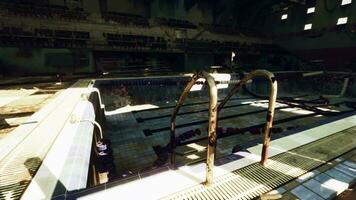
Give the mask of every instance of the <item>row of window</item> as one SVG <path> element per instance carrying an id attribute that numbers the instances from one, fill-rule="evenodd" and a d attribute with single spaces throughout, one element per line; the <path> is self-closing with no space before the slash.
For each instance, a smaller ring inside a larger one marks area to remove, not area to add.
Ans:
<path id="1" fill-rule="evenodd" d="M 336 25 L 340 25 L 347 24 L 348 18 L 349 17 L 340 17 L 337 21 Z M 352 0 L 342 0 L 341 5 L 342 6 L 348 5 L 352 3 Z M 307 14 L 311 14 L 315 12 L 315 7 L 311 7 L 309 8 L 308 8 L 306 12 Z M 312 29 L 312 25 L 310 22 L 309 24 L 305 24 L 304 29 L 305 30 L 310 30 Z M 284 13 L 286 14 L 282 14 L 281 19 L 282 21 L 287 19 L 288 18 L 288 14 Z"/>
<path id="2" fill-rule="evenodd" d="M 342 17 L 338 19 L 337 24 L 338 25 L 340 25 L 347 24 L 348 18 L 349 17 Z M 311 30 L 312 28 L 312 24 L 311 23 L 309 24 L 305 24 L 304 29 L 305 30 Z"/>

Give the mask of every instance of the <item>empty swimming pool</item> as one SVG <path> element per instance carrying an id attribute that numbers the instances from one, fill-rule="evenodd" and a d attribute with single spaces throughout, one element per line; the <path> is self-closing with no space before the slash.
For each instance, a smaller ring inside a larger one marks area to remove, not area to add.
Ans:
<path id="1" fill-rule="evenodd" d="M 116 171 L 114 178 L 118 178 L 159 167 L 169 162 L 171 140 L 170 139 L 170 123 L 171 115 L 182 92 L 186 83 L 190 80 L 190 75 L 182 76 L 139 78 L 127 78 L 103 80 L 96 80 L 94 86 L 100 90 L 106 109 L 106 122 L 104 126 L 104 136 L 111 140 Z M 335 119 L 354 110 L 347 102 L 355 98 L 355 77 L 343 74 L 323 74 L 308 76 L 302 73 L 276 73 L 278 84 L 278 98 L 275 109 L 274 125 L 271 131 L 273 137 L 282 137 L 295 133 L 312 125 Z M 268 94 L 269 86 L 264 79 L 257 78 L 247 84 L 246 88 L 233 96 L 219 113 L 217 135 L 216 158 L 223 158 L 234 152 L 246 149 L 247 147 L 262 143 L 263 131 L 266 121 L 266 114 L 269 100 L 262 97 Z M 207 86 L 201 83 L 194 85 L 178 114 L 176 120 L 176 136 L 175 140 L 176 148 L 176 165 L 189 165 L 205 161 L 206 157 L 208 119 L 209 115 L 209 97 Z M 223 78 L 229 84 L 218 84 L 218 105 L 239 79 L 239 75 L 231 74 L 223 74 Z M 347 76 L 347 84 L 344 83 Z"/>

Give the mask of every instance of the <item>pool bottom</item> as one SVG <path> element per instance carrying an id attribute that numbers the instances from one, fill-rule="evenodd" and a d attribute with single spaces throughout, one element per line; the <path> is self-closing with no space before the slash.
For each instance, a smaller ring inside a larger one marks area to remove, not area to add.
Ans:
<path id="1" fill-rule="evenodd" d="M 172 108 L 163 108 L 165 109 L 141 110 L 143 111 L 121 113 L 107 116 L 107 128 L 105 132 L 107 136 L 112 142 L 115 164 L 117 168 L 117 178 L 154 168 L 167 162 L 168 160 L 168 151 L 164 149 L 169 142 L 169 130 L 165 130 L 156 131 L 152 134 L 148 135 L 143 132 L 146 130 L 154 130 L 161 129 L 169 125 L 169 119 L 168 114 L 172 112 Z M 228 103 L 227 106 L 242 105 L 225 109 L 218 116 L 224 119 L 219 121 L 219 126 L 225 128 L 243 128 L 265 123 L 266 110 L 267 104 L 265 100 L 252 99 L 236 99 Z M 282 121 L 273 127 L 279 128 L 285 131 L 314 123 L 328 118 L 310 111 L 297 108 L 282 104 L 277 104 L 275 121 Z M 205 122 L 184 126 L 186 124 L 203 121 L 202 119 L 207 119 L 208 112 L 193 112 L 207 108 L 207 103 L 197 105 L 193 103 L 201 100 L 193 99 L 186 103 L 194 105 L 183 106 L 180 113 L 191 112 L 177 117 L 177 125 L 184 125 L 177 129 L 177 137 L 185 132 L 196 129 L 200 129 L 202 133 L 198 135 L 186 139 L 185 142 L 192 140 L 206 137 L 206 131 L 207 123 Z M 230 154 L 235 151 L 244 147 L 252 142 L 257 144 L 262 142 L 262 134 L 253 134 L 247 131 L 245 134 L 238 134 L 219 139 L 216 152 L 216 157 L 220 158 Z M 177 163 L 186 164 L 192 164 L 206 160 L 206 150 L 207 140 L 202 140 L 191 144 L 187 144 L 176 149 L 177 155 Z M 345 111 L 350 109 L 341 105 L 324 107 L 323 109 Z M 137 121 L 138 117 L 142 119 L 154 118 L 150 120 Z M 239 117 L 228 117 L 237 115 Z M 277 135 L 282 133 L 273 133 Z"/>

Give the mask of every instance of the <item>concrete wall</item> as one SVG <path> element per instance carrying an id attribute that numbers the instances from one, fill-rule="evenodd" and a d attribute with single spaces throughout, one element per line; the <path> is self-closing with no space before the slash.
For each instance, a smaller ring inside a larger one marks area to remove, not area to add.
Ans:
<path id="1" fill-rule="evenodd" d="M 355 49 L 356 45 L 356 34 L 349 29 L 336 26 L 338 18 L 343 17 L 348 17 L 348 24 L 356 24 L 356 2 L 352 2 L 352 5 L 341 6 L 341 1 L 327 0 L 317 0 L 315 4 L 311 4 L 295 6 L 284 12 L 277 13 L 266 18 L 263 29 L 263 32 L 274 35 L 293 34 L 286 37 L 280 38 L 276 37 L 275 41 L 280 45 L 288 50 L 293 52 L 309 61 L 317 62 L 326 70 L 350 70 L 352 64 L 356 62 L 356 53 Z M 311 31 L 304 31 L 304 25 L 312 23 L 312 30 L 319 33 L 310 36 L 307 33 Z M 315 6 L 315 12 L 311 14 L 306 14 L 307 8 Z M 282 21 L 281 18 L 282 14 L 288 14 L 287 20 Z"/>
<path id="2" fill-rule="evenodd" d="M 95 59 L 91 50 L 50 49 L 39 48 L 33 49 L 22 49 L 14 47 L 0 47 L 0 75 L 7 76 L 43 75 L 58 74 L 69 74 L 92 73 L 96 73 L 96 66 L 100 60 L 101 57 L 114 57 L 124 62 L 129 58 L 129 54 L 133 56 L 136 54 L 122 52 L 112 53 L 109 56 L 102 52 L 102 55 L 96 55 Z M 152 67 L 170 67 L 174 71 L 185 71 L 190 72 L 203 69 L 214 64 L 214 54 L 185 54 L 165 53 L 159 54 L 141 53 L 144 55 L 150 60 L 146 63 L 152 65 Z M 87 65 L 78 65 L 78 59 L 85 57 L 87 55 L 88 61 Z M 119 69 L 119 67 L 110 69 L 115 71 Z"/>
<path id="3" fill-rule="evenodd" d="M 134 0 L 107 0 L 108 11 L 111 12 L 117 12 L 122 13 L 135 14 L 144 16 L 148 16 L 150 8 L 150 7 L 149 3 L 145 3 L 144 1 Z"/>
<path id="4" fill-rule="evenodd" d="M 213 9 L 206 6 L 200 6 L 197 4 L 190 9 L 185 11 L 185 19 L 192 22 L 197 23 L 202 23 L 209 24 L 213 22 L 212 10 Z"/>
<path id="5" fill-rule="evenodd" d="M 214 55 L 212 54 L 200 54 L 192 53 L 188 53 L 186 54 L 185 55 L 185 66 L 184 70 L 189 72 L 198 71 L 206 68 L 213 65 L 214 63 Z"/>
<path id="6" fill-rule="evenodd" d="M 0 73 L 5 76 L 10 75 L 29 75 L 52 74 L 66 74 L 87 73 L 91 73 L 95 72 L 95 69 L 93 59 L 91 52 L 84 50 L 54 49 L 23 49 L 12 47 L 0 47 Z M 79 59 L 82 59 L 81 64 Z M 88 59 L 86 61 L 83 59 Z"/>
<path id="7" fill-rule="evenodd" d="M 151 7 L 150 14 L 151 12 L 151 17 L 160 17 L 177 19 L 190 21 L 194 23 L 212 23 L 213 19 L 212 18 L 212 8 L 207 4 L 195 4 L 194 3 L 192 7 L 187 7 L 184 0 L 171 1 L 161 0 L 153 0 L 151 3 Z"/>
<path id="8" fill-rule="evenodd" d="M 85 2 L 83 4 L 83 9 L 88 12 L 93 13 L 100 13 L 100 9 L 99 0 L 85 0 Z"/>
<path id="9" fill-rule="evenodd" d="M 64 6 L 65 4 L 65 0 L 48 0 L 49 4 L 52 5 L 57 5 Z"/>
<path id="10" fill-rule="evenodd" d="M 300 36 L 295 36 L 277 40 L 282 45 L 287 48 L 292 50 L 299 49 L 333 48 L 348 47 L 356 46 L 356 40 L 348 30 L 328 31 L 323 32 L 320 36 L 316 36 L 311 38 L 301 34 L 308 31 L 304 31 L 304 25 L 312 23 L 312 30 L 315 31 L 327 28 L 336 28 L 336 23 L 339 17 L 348 17 L 348 24 L 356 24 L 356 2 L 354 2 L 350 5 L 344 6 L 340 6 L 341 1 L 321 0 L 317 0 L 315 5 L 312 4 L 301 6 L 296 6 L 284 12 L 277 13 L 267 18 L 264 27 L 264 32 L 271 34 L 278 34 L 299 33 Z M 307 9 L 313 6 L 315 6 L 315 13 L 309 14 L 306 13 Z M 288 14 L 287 20 L 282 21 L 281 18 L 282 14 Z M 326 6 L 325 2 L 329 2 Z M 333 7 L 335 9 L 328 10 Z"/>
<path id="11" fill-rule="evenodd" d="M 271 33 L 279 33 L 277 34 L 286 33 L 299 32 L 304 30 L 304 25 L 307 24 L 312 23 L 312 29 L 315 30 L 336 26 L 337 19 L 341 17 L 348 17 L 348 23 L 351 24 L 356 23 L 356 2 L 353 2 L 352 4 L 344 6 L 340 6 L 342 1 L 328 0 L 317 0 L 315 4 L 311 4 L 295 6 L 287 10 L 288 11 L 278 12 L 273 15 L 271 15 L 265 19 L 264 28 L 265 31 Z M 311 14 L 307 14 L 307 9 L 310 7 L 315 7 L 315 12 Z M 281 20 L 282 14 L 288 14 L 287 20 Z"/>
<path id="12" fill-rule="evenodd" d="M 172 1 L 160 0 L 155 0 L 151 1 L 151 7 L 150 11 L 151 13 L 151 17 L 162 17 L 166 18 L 183 19 L 184 17 L 184 4 L 183 0 Z"/>

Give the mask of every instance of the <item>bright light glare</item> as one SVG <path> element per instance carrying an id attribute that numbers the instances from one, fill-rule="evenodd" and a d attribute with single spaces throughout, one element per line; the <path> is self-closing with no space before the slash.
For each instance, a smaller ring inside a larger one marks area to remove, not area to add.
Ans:
<path id="1" fill-rule="evenodd" d="M 305 115 L 314 113 L 314 112 L 306 110 L 293 108 L 284 108 L 286 109 L 281 109 L 281 111 L 286 112 L 294 113 L 296 114 Z"/>
<path id="2" fill-rule="evenodd" d="M 215 81 L 229 81 L 231 80 L 231 76 L 230 74 L 220 73 L 213 73 L 209 74 L 214 78 Z M 190 91 L 200 91 L 202 88 L 204 84 L 194 84 Z M 228 84 L 217 84 L 217 89 L 221 89 L 228 88 Z M 200 78 L 196 81 L 199 82 L 205 83 L 206 82 L 205 78 Z"/>
<path id="3" fill-rule="evenodd" d="M 349 17 L 341 17 L 343 18 L 339 18 L 337 22 L 337 25 L 347 24 L 348 18 Z"/>
<path id="4" fill-rule="evenodd" d="M 304 77 L 313 76 L 320 75 L 324 73 L 323 71 L 314 71 L 316 72 L 311 72 L 303 73 L 302 76 Z"/>
<path id="5" fill-rule="evenodd" d="M 347 5 L 352 3 L 352 0 L 342 0 L 341 6 L 342 5 Z"/>
<path id="6" fill-rule="evenodd" d="M 202 151 L 206 149 L 206 146 L 204 146 L 194 143 L 190 143 L 192 144 L 188 144 L 187 146 L 194 149 L 198 151 Z"/>
<path id="7" fill-rule="evenodd" d="M 204 84 L 197 84 L 193 85 L 193 87 L 189 90 L 192 91 L 200 91 L 202 88 Z M 205 83 L 205 79 L 204 78 L 200 78 L 196 81 L 199 82 Z"/>
<path id="8" fill-rule="evenodd" d="M 200 158 L 201 157 L 195 154 L 190 154 L 192 155 L 187 155 L 189 156 L 185 157 L 191 160 L 195 160 Z"/>
<path id="9" fill-rule="evenodd" d="M 138 111 L 150 109 L 157 108 L 159 108 L 160 107 L 155 105 L 149 104 L 144 104 L 142 105 L 138 105 L 132 106 L 128 105 L 124 107 L 111 111 L 105 111 L 105 115 L 114 115 L 119 114 L 126 113 L 134 111 Z"/>
<path id="10" fill-rule="evenodd" d="M 312 24 L 306 24 L 305 23 L 304 30 L 311 30 L 312 28 Z"/>
<path id="11" fill-rule="evenodd" d="M 350 186 L 346 183 L 332 178 L 326 181 L 327 182 L 322 183 L 322 187 L 335 191 L 343 191 L 345 190 Z"/>
<path id="12" fill-rule="evenodd" d="M 281 20 L 286 20 L 288 18 L 288 14 L 284 14 L 281 16 Z"/>
<path id="13" fill-rule="evenodd" d="M 254 161 L 260 161 L 261 157 L 258 155 L 253 154 L 248 152 L 237 152 L 233 154 L 238 155 L 242 157 L 247 158 Z"/>
<path id="14" fill-rule="evenodd" d="M 306 170 L 296 166 L 294 166 L 284 163 L 272 160 L 271 158 L 267 163 L 266 168 L 271 169 L 275 171 L 280 172 L 286 175 L 292 176 L 292 177 L 296 175 L 294 174 L 303 174 L 307 172 Z"/>
<path id="15" fill-rule="evenodd" d="M 231 62 L 233 62 L 236 55 L 235 52 L 232 52 L 231 57 Z"/>
<path id="16" fill-rule="evenodd" d="M 213 74 L 209 74 L 216 80 L 214 81 L 230 81 L 231 79 L 231 75 L 229 74 L 225 74 L 221 73 L 217 74 L 218 73 L 211 73 Z M 221 89 L 228 88 L 228 84 L 217 84 L 217 89 Z"/>
<path id="17" fill-rule="evenodd" d="M 8 199 L 10 200 L 11 199 L 17 198 L 15 197 L 17 196 L 13 195 L 13 191 L 9 191 L 1 193 L 3 194 L 5 200 L 9 200 Z"/>
<path id="18" fill-rule="evenodd" d="M 307 14 L 310 14 L 315 12 L 315 7 L 311 7 L 307 9 Z"/>
<path id="19" fill-rule="evenodd" d="M 260 100 L 258 101 L 254 101 L 249 103 L 249 105 L 255 107 L 268 108 L 268 101 Z M 277 102 L 275 106 L 277 108 L 285 105 L 286 104 L 282 104 Z"/>
<path id="20" fill-rule="evenodd" d="M 330 112 L 341 112 L 339 110 L 331 109 L 329 108 L 317 107 L 319 110 Z"/>

